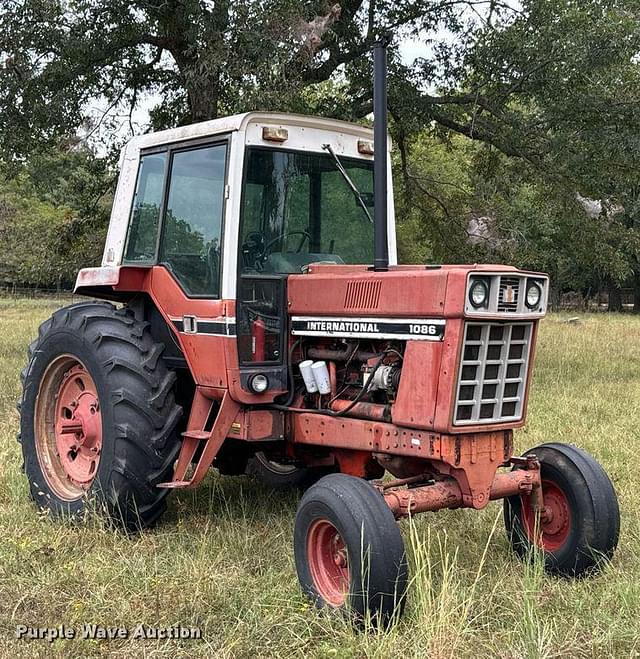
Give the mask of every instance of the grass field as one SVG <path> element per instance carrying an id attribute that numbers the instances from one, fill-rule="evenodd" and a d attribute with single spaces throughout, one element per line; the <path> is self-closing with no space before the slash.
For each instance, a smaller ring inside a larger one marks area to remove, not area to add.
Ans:
<path id="1" fill-rule="evenodd" d="M 566 324 L 558 314 L 543 321 L 527 428 L 516 434 L 518 450 L 551 440 L 576 443 L 593 453 L 612 477 L 620 499 L 622 526 L 620 546 L 613 562 L 599 577 L 573 582 L 545 576 L 535 564 L 524 565 L 510 553 L 498 503 L 481 512 L 462 511 L 425 514 L 401 525 L 411 554 L 413 581 L 406 616 L 389 633 L 355 632 L 342 619 L 313 610 L 299 593 L 293 561 L 292 534 L 297 495 L 273 493 L 252 479 L 211 476 L 198 490 L 175 494 L 163 522 L 154 530 L 132 538 L 105 528 L 96 519 L 81 527 L 53 522 L 31 505 L 15 438 L 18 426 L 19 369 L 24 365 L 26 345 L 55 306 L 52 301 L 0 301 L 0 653 L 4 657 L 70 656 L 109 657 L 451 657 L 640 657 L 640 488 L 633 485 L 640 453 L 640 318 L 620 315 L 581 315 L 579 324 Z M 53 626 L 62 623 L 72 628 L 91 623 L 131 628 L 136 625 L 200 627 L 203 641 L 145 640 L 22 642 L 13 641 L 16 625 Z"/>

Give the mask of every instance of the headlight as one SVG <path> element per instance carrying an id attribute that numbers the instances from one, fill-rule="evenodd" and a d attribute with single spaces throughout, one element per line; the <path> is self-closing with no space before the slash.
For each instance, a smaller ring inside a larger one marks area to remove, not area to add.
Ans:
<path id="1" fill-rule="evenodd" d="M 488 303 L 489 291 L 489 285 L 485 280 L 477 279 L 471 283 L 469 291 L 469 301 L 474 308 L 486 307 Z"/>
<path id="2" fill-rule="evenodd" d="M 263 393 L 267 390 L 269 385 L 269 381 L 266 375 L 262 374 L 255 374 L 249 379 L 248 383 L 249 387 L 253 392 L 258 394 Z"/>
<path id="3" fill-rule="evenodd" d="M 532 309 L 537 308 L 540 304 L 542 296 L 542 288 L 537 282 L 533 281 L 529 281 L 527 285 L 526 296 L 525 301 L 527 308 Z"/>

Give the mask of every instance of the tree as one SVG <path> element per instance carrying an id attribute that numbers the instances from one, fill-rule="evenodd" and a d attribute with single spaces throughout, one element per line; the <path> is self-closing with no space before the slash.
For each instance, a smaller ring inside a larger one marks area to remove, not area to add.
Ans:
<path id="1" fill-rule="evenodd" d="M 525 268 L 550 273 L 555 294 L 567 289 L 594 293 L 613 284 L 618 287 L 628 280 L 634 270 L 629 255 L 636 253 L 640 246 L 640 232 L 628 224 L 621 208 L 602 208 L 600 203 L 589 203 L 561 182 L 550 180 L 534 167 L 508 157 L 491 146 L 467 141 L 457 135 L 445 143 L 432 131 L 425 131 L 412 141 L 410 154 L 403 164 L 396 158 L 397 177 L 404 182 L 398 191 L 399 243 L 401 257 L 408 261 L 491 262 L 515 264 Z"/>
<path id="2" fill-rule="evenodd" d="M 28 163 L 0 169 L 0 284 L 24 285 L 51 288 L 62 284 L 68 288 L 73 282 L 79 268 L 99 264 L 104 243 L 111 199 L 110 192 L 114 176 L 105 160 L 97 158 L 83 147 L 68 144 L 55 150 L 34 154 Z"/>
<path id="3" fill-rule="evenodd" d="M 158 92 L 163 100 L 152 112 L 156 126 L 204 120 L 240 108 L 277 103 L 284 108 L 295 105 L 300 86 L 325 81 L 341 66 L 367 53 L 381 27 L 392 28 L 426 22 L 420 15 L 433 15 L 434 25 L 451 2 L 381 2 L 365 7 L 362 0 L 346 0 L 330 7 L 320 2 L 204 0 L 111 0 L 108 4 L 97 0 L 6 0 L 0 15 L 0 51 L 3 64 L 0 104 L 5 152 L 25 153 L 33 142 L 82 123 L 88 100 L 102 97 L 110 108 L 124 103 L 133 109 L 146 91 Z M 12 139 L 18 129 L 21 139 Z"/>
<path id="4" fill-rule="evenodd" d="M 640 0 L 344 0 L 339 3 L 281 0 L 109 0 L 5 0 L 0 13 L 0 153 L 5 161 L 15 161 L 82 128 L 94 133 L 113 115 L 108 113 L 87 129 L 87 104 L 98 98 L 106 109 L 132 112 L 150 92 L 161 98 L 151 114 L 155 129 L 251 109 L 294 110 L 362 121 L 371 110 L 371 46 L 382 33 L 392 33 L 396 44 L 407 35 L 430 42 L 430 57 L 408 64 L 391 49 L 389 98 L 404 193 L 403 221 L 420 240 L 413 245 L 412 258 L 450 253 L 455 257 L 497 254 L 494 244 L 467 241 L 469 216 L 478 223 L 489 208 L 503 256 L 537 263 L 552 243 L 558 250 L 555 265 L 577 259 L 593 279 L 618 283 L 629 276 L 640 285 L 640 253 L 637 246 L 640 111 Z M 448 184 L 443 206 L 442 176 L 410 177 L 410 164 L 424 151 L 419 136 L 426 130 L 436 140 L 443 163 L 456 151 L 463 161 L 447 170 L 447 176 L 461 177 L 472 198 Z M 576 195 L 603 201 L 603 215 L 586 226 Z M 496 185 L 500 180 L 480 167 L 480 159 L 494 164 L 513 188 L 490 195 L 482 185 Z M 466 142 L 488 146 L 467 152 Z M 576 243 L 573 232 L 589 227 Z"/>
<path id="5" fill-rule="evenodd" d="M 557 285 L 589 290 L 633 283 L 640 303 L 638 196 L 640 113 L 640 37 L 638 4 L 633 1 L 577 2 L 570 0 L 524 1 L 515 17 L 490 21 L 473 34 L 473 46 L 461 39 L 456 53 L 424 64 L 433 70 L 435 61 L 441 62 L 438 94 L 411 95 L 409 87 L 396 108 L 396 129 L 406 198 L 433 208 L 421 212 L 436 250 L 467 260 L 495 259 L 551 271 Z M 472 199 L 462 212 L 439 183 L 408 176 L 410 162 L 424 162 L 424 151 L 406 128 L 408 115 L 415 125 L 431 126 L 432 134 L 459 154 L 460 162 L 468 157 L 467 149 L 450 137 L 455 132 L 485 146 L 478 151 L 485 164 L 479 169 L 465 169 L 478 211 L 491 219 L 490 241 L 468 235 Z M 601 215 L 589 218 L 578 199 L 601 199 Z"/>
<path id="6" fill-rule="evenodd" d="M 363 57 L 382 32 L 431 36 L 446 29 L 460 39 L 458 47 L 436 49 L 434 62 L 423 63 L 411 71 L 401 87 L 410 87 L 413 97 L 430 78 L 458 87 L 477 35 L 483 35 L 483 24 L 501 24 L 517 13 L 498 0 L 369 0 L 344 0 L 329 7 L 325 2 L 197 0 L 49 0 L 6 0 L 0 15 L 0 51 L 3 64 L 0 105 L 4 124 L 5 149 L 21 153 L 35 141 L 82 123 L 88 100 L 102 97 L 109 108 L 124 104 L 134 109 L 145 92 L 156 92 L 163 98 L 152 114 L 157 127 L 214 118 L 221 112 L 278 105 L 282 110 L 301 105 L 300 88 L 321 83 L 346 70 L 354 84 L 350 107 L 339 110 L 361 117 L 370 105 L 370 73 Z M 486 102 L 471 87 L 469 92 L 442 95 L 416 94 L 430 116 L 468 134 L 470 129 L 445 110 L 452 105 L 472 111 L 483 106 L 499 108 L 494 114 L 501 114 L 499 101 Z M 396 62 L 399 75 L 406 73 Z"/>

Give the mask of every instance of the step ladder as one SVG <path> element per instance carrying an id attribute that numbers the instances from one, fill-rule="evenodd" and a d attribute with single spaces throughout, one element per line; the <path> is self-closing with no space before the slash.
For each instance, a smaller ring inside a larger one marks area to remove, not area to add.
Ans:
<path id="1" fill-rule="evenodd" d="M 205 396 L 201 389 L 197 386 L 186 431 L 182 433 L 183 441 L 178 459 L 175 466 L 172 481 L 157 484 L 157 488 L 178 489 L 196 486 L 203 480 L 228 434 L 240 408 L 240 404 L 232 399 L 228 391 L 224 393 L 216 416 L 213 425 L 210 430 L 204 430 L 214 405 L 219 401 Z M 187 478 L 187 472 L 198 449 L 202 444 L 203 449 L 191 477 Z"/>

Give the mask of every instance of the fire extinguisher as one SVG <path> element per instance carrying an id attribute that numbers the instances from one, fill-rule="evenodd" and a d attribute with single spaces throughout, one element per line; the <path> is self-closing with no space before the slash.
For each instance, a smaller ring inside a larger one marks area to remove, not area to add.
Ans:
<path id="1" fill-rule="evenodd" d="M 266 323 L 260 318 L 258 318 L 252 322 L 251 332 L 252 340 L 252 353 L 253 361 L 262 362 L 266 360 Z"/>

